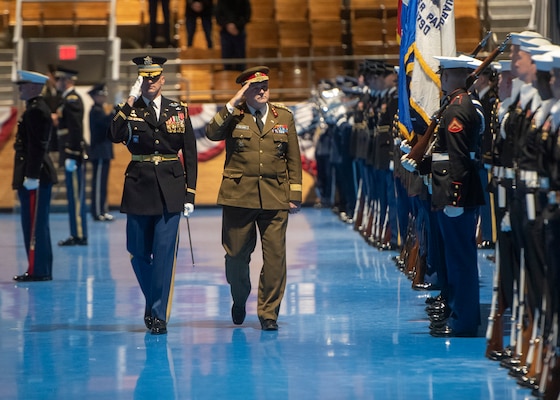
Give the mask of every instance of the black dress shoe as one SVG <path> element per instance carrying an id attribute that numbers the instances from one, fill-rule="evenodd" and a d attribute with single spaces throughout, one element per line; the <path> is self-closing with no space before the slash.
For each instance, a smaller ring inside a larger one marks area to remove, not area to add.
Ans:
<path id="1" fill-rule="evenodd" d="M 539 380 L 535 377 L 520 376 L 517 380 L 517 384 L 523 387 L 528 388 L 534 390 L 538 390 L 539 388 Z"/>
<path id="2" fill-rule="evenodd" d="M 444 301 L 442 295 L 441 297 L 441 293 L 440 295 L 434 297 L 430 297 L 426 298 L 425 303 L 426 304 L 431 304 L 435 302 L 442 302 Z"/>
<path id="3" fill-rule="evenodd" d="M 244 322 L 246 315 L 246 310 L 245 305 L 241 306 L 237 306 L 235 303 L 232 307 L 231 312 L 233 324 L 240 325 Z"/>
<path id="4" fill-rule="evenodd" d="M 493 242 L 489 241 L 483 241 L 477 246 L 479 250 L 480 249 L 493 249 L 495 248 L 495 244 Z"/>
<path id="5" fill-rule="evenodd" d="M 167 334 L 167 326 L 166 321 L 162 320 L 158 318 L 153 318 L 153 324 L 151 328 L 151 334 L 154 335 Z"/>
<path id="6" fill-rule="evenodd" d="M 451 312 L 450 312 L 449 308 L 447 308 L 442 312 L 438 312 L 428 313 L 428 316 L 431 322 L 437 322 L 442 321 L 450 317 Z"/>
<path id="7" fill-rule="evenodd" d="M 521 360 L 518 358 L 510 357 L 512 358 L 507 358 L 500 361 L 500 366 L 510 369 L 521 366 Z"/>
<path id="8" fill-rule="evenodd" d="M 70 237 L 64 240 L 59 241 L 58 244 L 60 246 L 66 246 L 83 245 L 87 245 L 87 238 L 77 238 L 70 236 Z"/>
<path id="9" fill-rule="evenodd" d="M 39 276 L 31 275 L 26 272 L 27 273 L 25 273 L 21 275 L 17 275 L 13 277 L 13 280 L 18 282 L 22 282 L 43 281 L 48 281 L 52 280 L 52 276 Z"/>
<path id="10" fill-rule="evenodd" d="M 378 248 L 381 251 L 392 251 L 397 249 L 399 247 L 395 244 L 391 243 L 383 243 L 379 245 Z"/>
<path id="11" fill-rule="evenodd" d="M 513 367 L 509 370 L 508 375 L 517 378 L 527 375 L 529 371 L 528 367 L 525 365 L 519 365 L 521 366 Z"/>
<path id="12" fill-rule="evenodd" d="M 148 330 L 151 330 L 153 326 L 153 317 L 150 315 L 145 315 L 144 317 L 144 321 L 145 325 Z"/>
<path id="13" fill-rule="evenodd" d="M 441 287 L 435 284 L 431 283 L 419 283 L 417 284 L 413 284 L 412 287 L 414 290 L 425 291 L 430 291 L 441 290 Z"/>
<path id="14" fill-rule="evenodd" d="M 278 330 L 278 326 L 276 321 L 271 319 L 266 319 L 261 321 L 261 327 L 263 331 L 276 331 Z"/>
<path id="15" fill-rule="evenodd" d="M 110 222 L 114 220 L 114 219 L 113 215 L 106 213 L 95 216 L 93 216 L 94 221 Z"/>
<path id="16" fill-rule="evenodd" d="M 440 321 L 432 321 L 429 326 L 430 331 L 431 330 L 440 329 L 447 325 L 447 319 Z"/>
<path id="17" fill-rule="evenodd" d="M 512 357 L 511 352 L 507 352 L 505 349 L 500 351 L 495 350 L 489 353 L 488 358 L 494 361 L 500 361 Z"/>
<path id="18" fill-rule="evenodd" d="M 447 325 L 443 326 L 443 327 L 430 330 L 430 335 L 434 337 L 475 337 L 476 335 L 475 333 L 457 332 Z"/>
<path id="19" fill-rule="evenodd" d="M 443 302 L 436 301 L 431 304 L 430 304 L 425 307 L 425 311 L 428 313 L 432 313 L 445 312 L 443 311 L 449 307 Z"/>

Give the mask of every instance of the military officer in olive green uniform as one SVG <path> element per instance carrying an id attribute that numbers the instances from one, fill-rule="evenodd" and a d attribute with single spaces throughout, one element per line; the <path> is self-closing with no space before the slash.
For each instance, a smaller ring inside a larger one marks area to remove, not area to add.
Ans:
<path id="1" fill-rule="evenodd" d="M 222 232 L 222 243 L 225 250 L 226 277 L 230 285 L 233 302 L 231 313 L 234 324 L 241 325 L 246 315 L 245 305 L 251 290 L 249 267 L 250 257 L 256 246 L 258 228 L 260 233 L 263 253 L 263 265 L 259 280 L 257 313 L 263 330 L 274 331 L 278 330 L 277 319 L 286 284 L 286 243 L 285 238 L 289 213 L 296 213 L 300 209 L 302 197 L 302 168 L 297 135 L 293 116 L 289 109 L 269 102 L 269 68 L 261 66 L 244 70 L 235 81 L 243 86 L 226 105 L 212 119 L 206 129 L 206 136 L 213 141 L 226 140 L 226 157 L 218 201 L 223 207 Z"/>

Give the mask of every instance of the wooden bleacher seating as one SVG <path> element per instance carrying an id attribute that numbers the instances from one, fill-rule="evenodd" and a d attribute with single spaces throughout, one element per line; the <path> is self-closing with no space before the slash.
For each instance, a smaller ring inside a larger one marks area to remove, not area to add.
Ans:
<path id="1" fill-rule="evenodd" d="M 310 26 L 311 44 L 313 48 L 334 46 L 341 47 L 342 45 L 342 25 L 340 20 L 329 21 L 327 20 L 317 20 L 313 21 L 310 21 Z"/>
<path id="2" fill-rule="evenodd" d="M 235 93 L 239 90 L 239 85 L 234 82 L 239 74 L 238 71 L 225 71 L 214 71 L 212 75 L 213 76 L 212 89 L 217 92 L 213 95 L 212 101 L 218 103 L 224 103 L 231 99 Z"/>
<path id="3" fill-rule="evenodd" d="M 277 21 L 308 21 L 308 6 L 307 1 L 297 0 L 275 0 L 275 17 Z"/>
<path id="4" fill-rule="evenodd" d="M 309 0 L 309 21 L 333 21 L 340 20 L 341 4 L 341 0 Z"/>
<path id="5" fill-rule="evenodd" d="M 479 43 L 481 35 L 481 23 L 479 18 L 475 16 L 465 16 L 456 18 L 455 24 L 456 46 L 458 52 L 469 54 Z"/>
<path id="6" fill-rule="evenodd" d="M 284 48 L 303 47 L 310 47 L 310 27 L 308 22 L 296 20 L 297 21 L 284 21 L 278 24 L 279 32 L 279 43 L 281 53 Z"/>
<path id="7" fill-rule="evenodd" d="M 262 21 L 275 21 L 275 0 L 256 0 L 251 2 L 251 22 Z"/>
<path id="8" fill-rule="evenodd" d="M 266 57 L 273 58 L 277 57 L 279 49 L 279 33 L 277 21 L 271 20 L 267 21 L 263 20 L 254 20 L 246 25 L 247 39 L 247 56 L 250 58 Z"/>
<path id="9" fill-rule="evenodd" d="M 352 46 L 355 54 L 377 54 L 379 50 L 383 48 L 384 44 L 384 26 L 381 18 L 365 17 L 361 18 L 358 18 L 351 21 L 352 42 Z"/>

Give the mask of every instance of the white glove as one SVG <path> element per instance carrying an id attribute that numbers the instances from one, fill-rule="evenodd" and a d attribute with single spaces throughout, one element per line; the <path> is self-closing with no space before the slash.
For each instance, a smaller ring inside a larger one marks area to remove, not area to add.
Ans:
<path id="1" fill-rule="evenodd" d="M 511 229 L 511 224 L 509 212 L 506 212 L 503 218 L 502 219 L 500 226 L 501 231 L 504 232 L 509 232 L 513 229 Z"/>
<path id="2" fill-rule="evenodd" d="M 184 206 L 184 210 L 183 214 L 185 217 L 189 217 L 194 211 L 194 204 L 190 203 L 185 203 Z"/>
<path id="3" fill-rule="evenodd" d="M 452 206 L 446 205 L 448 206 L 445 206 L 443 211 L 445 215 L 452 218 L 457 217 L 463 214 L 464 210 L 464 208 L 462 207 L 458 207 Z"/>
<path id="4" fill-rule="evenodd" d="M 416 161 L 407 157 L 409 156 L 406 154 L 404 154 L 401 158 L 401 164 L 406 171 L 412 172 L 416 171 L 417 165 Z"/>
<path id="5" fill-rule="evenodd" d="M 143 77 L 142 76 L 138 76 L 129 93 L 129 97 L 134 97 L 135 101 L 136 100 L 141 96 L 142 90 Z"/>
<path id="6" fill-rule="evenodd" d="M 33 178 L 24 177 L 23 186 L 28 190 L 34 190 L 38 188 L 39 186 L 39 179 Z"/>
<path id="7" fill-rule="evenodd" d="M 65 168 L 67 172 L 73 172 L 77 170 L 77 163 L 75 159 L 66 159 L 65 162 Z"/>
<path id="8" fill-rule="evenodd" d="M 412 148 L 406 139 L 400 143 L 400 150 L 405 154 L 409 154 Z"/>

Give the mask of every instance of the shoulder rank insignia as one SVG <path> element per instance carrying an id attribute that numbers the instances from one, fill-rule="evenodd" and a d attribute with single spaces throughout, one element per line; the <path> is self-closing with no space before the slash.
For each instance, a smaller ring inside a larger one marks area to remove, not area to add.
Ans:
<path id="1" fill-rule="evenodd" d="M 463 126 L 460 121 L 457 120 L 457 118 L 453 118 L 451 122 L 449 124 L 447 128 L 448 131 L 452 133 L 458 133 L 462 131 L 463 131 Z"/>
<path id="2" fill-rule="evenodd" d="M 275 116 L 279 116 L 278 115 L 275 109 L 280 109 L 285 110 L 291 113 L 292 113 L 292 110 L 283 104 L 281 103 L 271 103 L 271 107 L 273 112 Z"/>

